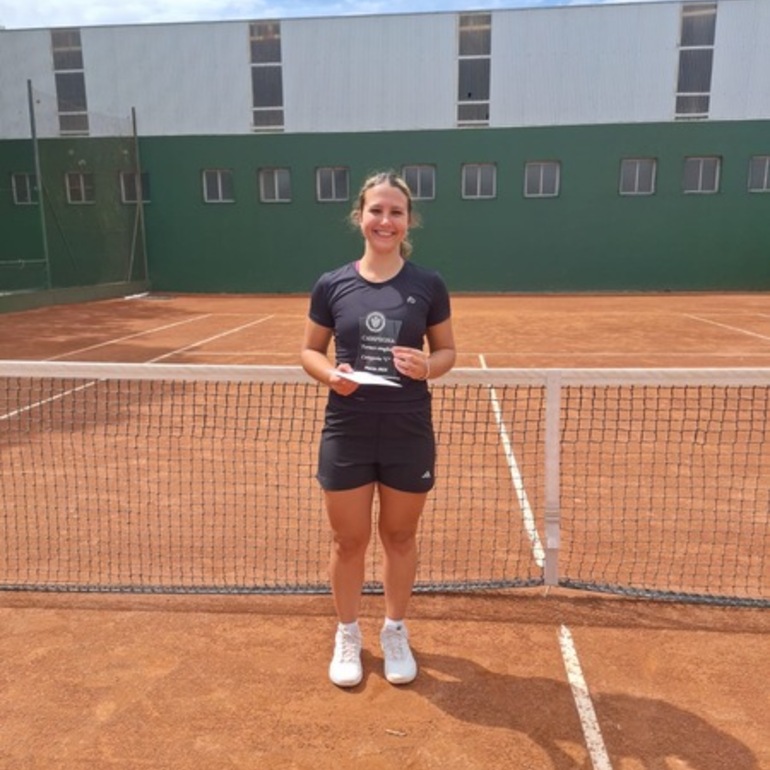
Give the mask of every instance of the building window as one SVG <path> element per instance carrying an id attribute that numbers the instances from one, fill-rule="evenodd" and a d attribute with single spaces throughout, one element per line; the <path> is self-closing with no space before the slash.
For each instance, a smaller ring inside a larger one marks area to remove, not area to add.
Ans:
<path id="1" fill-rule="evenodd" d="M 462 168 L 462 197 L 466 199 L 481 199 L 494 198 L 496 194 L 496 166 L 493 164 L 465 164 Z"/>
<path id="2" fill-rule="evenodd" d="M 80 29 L 51 30 L 51 41 L 57 99 L 60 135 L 78 135 L 89 134 L 89 125 Z"/>
<path id="3" fill-rule="evenodd" d="M 557 197 L 560 190 L 560 162 L 548 162 L 529 162 L 525 164 L 524 185 L 524 196 L 529 198 L 536 197 Z"/>
<path id="4" fill-rule="evenodd" d="M 290 202 L 292 197 L 291 194 L 291 181 L 289 169 L 283 168 L 267 168 L 259 170 L 259 182 L 260 200 L 267 203 Z"/>
<path id="5" fill-rule="evenodd" d="M 657 160 L 650 158 L 630 158 L 622 160 L 620 173 L 619 194 L 628 196 L 641 195 L 651 195 L 655 192 L 656 172 Z"/>
<path id="6" fill-rule="evenodd" d="M 717 3 L 706 3 L 684 4 L 682 8 L 676 104 L 676 118 L 681 119 L 698 119 L 707 118 L 709 112 L 716 23 Z"/>
<path id="7" fill-rule="evenodd" d="M 260 22 L 250 24 L 250 40 L 253 112 L 252 113 L 252 125 L 254 130 L 281 130 L 284 124 L 280 22 Z"/>
<path id="8" fill-rule="evenodd" d="M 234 195 L 233 172 L 228 169 L 209 169 L 203 171 L 202 176 L 204 201 L 208 203 L 225 203 L 234 202 L 235 199 Z"/>
<path id="9" fill-rule="evenodd" d="M 330 202 L 347 201 L 349 198 L 349 173 L 347 168 L 338 167 L 336 168 L 318 168 L 316 174 L 316 188 L 317 200 L 320 202 Z"/>
<path id="10" fill-rule="evenodd" d="M 24 173 L 13 173 L 11 177 L 11 184 L 14 204 L 19 205 L 29 205 L 38 203 L 38 194 L 36 176 L 32 174 Z"/>
<path id="11" fill-rule="evenodd" d="M 150 199 L 150 181 L 148 172 L 142 172 L 140 176 L 133 172 L 121 172 L 120 176 L 121 196 L 121 201 L 126 204 L 135 204 L 139 202 L 141 189 L 141 201 L 146 204 Z"/>
<path id="12" fill-rule="evenodd" d="M 457 126 L 489 126 L 491 65 L 491 14 L 461 14 L 459 18 L 458 37 L 458 93 Z"/>
<path id="13" fill-rule="evenodd" d="M 749 170 L 748 190 L 751 192 L 770 192 L 770 156 L 755 156 L 750 159 Z"/>
<path id="14" fill-rule="evenodd" d="M 683 192 L 690 193 L 710 194 L 718 192 L 719 188 L 721 159 L 717 157 L 690 157 L 685 159 L 685 165 L 683 177 Z"/>
<path id="15" fill-rule="evenodd" d="M 87 204 L 95 202 L 94 176 L 92 173 L 74 172 L 70 172 L 66 174 L 65 180 L 68 204 Z"/>
<path id="16" fill-rule="evenodd" d="M 402 167 L 402 177 L 407 184 L 415 200 L 434 200 L 436 196 L 435 189 L 435 167 L 428 165 L 410 165 Z"/>

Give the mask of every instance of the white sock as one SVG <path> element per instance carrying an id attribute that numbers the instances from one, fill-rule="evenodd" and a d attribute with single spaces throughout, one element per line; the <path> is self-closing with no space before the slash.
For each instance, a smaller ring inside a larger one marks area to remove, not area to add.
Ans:
<path id="1" fill-rule="evenodd" d="M 349 623 L 345 623 L 339 622 L 337 627 L 341 630 L 344 630 L 355 635 L 360 635 L 360 629 L 359 625 L 358 620 Z"/>
<path id="2" fill-rule="evenodd" d="M 404 626 L 403 620 L 394 620 L 388 617 L 386 617 L 384 622 L 383 629 L 392 629 L 401 630 Z"/>

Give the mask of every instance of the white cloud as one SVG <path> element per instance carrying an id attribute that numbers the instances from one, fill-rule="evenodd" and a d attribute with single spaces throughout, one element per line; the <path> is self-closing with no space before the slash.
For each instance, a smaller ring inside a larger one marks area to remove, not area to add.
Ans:
<path id="1" fill-rule="evenodd" d="M 121 24 L 301 17 L 467 10 L 565 5 L 634 2 L 658 2 L 662 0 L 154 0 L 126 0 L 122 2 L 111 0 L 37 0 L 33 3 L 22 0 L 0 0 L 0 25 L 10 29 Z"/>

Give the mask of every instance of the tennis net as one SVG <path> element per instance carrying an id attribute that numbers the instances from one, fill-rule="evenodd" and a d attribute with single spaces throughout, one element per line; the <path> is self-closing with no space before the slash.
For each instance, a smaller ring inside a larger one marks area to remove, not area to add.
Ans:
<path id="1" fill-rule="evenodd" d="M 432 385 L 438 452 L 437 482 L 421 522 L 417 591 L 450 591 L 552 585 L 663 599 L 770 606 L 770 455 L 769 451 L 770 370 L 497 370 L 457 370 Z M 22 362 L 0 362 L 0 590 L 259 593 L 326 592 L 330 541 L 320 490 L 313 476 L 326 392 L 297 368 Z M 380 591 L 378 546 L 374 540 L 367 563 L 367 591 Z"/>

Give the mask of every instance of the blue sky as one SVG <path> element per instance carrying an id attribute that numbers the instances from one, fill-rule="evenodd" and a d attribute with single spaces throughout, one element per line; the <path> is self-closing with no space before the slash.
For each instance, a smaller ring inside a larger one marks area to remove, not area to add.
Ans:
<path id="1" fill-rule="evenodd" d="M 0 0 L 0 25 L 10 29 L 64 26 L 83 26 L 131 23 L 153 23 L 242 19 L 281 18 L 444 11 L 457 11 L 505 8 L 538 8 L 550 6 L 583 5 L 600 5 L 635 2 L 658 2 L 662 0 L 32 0 Z"/>

